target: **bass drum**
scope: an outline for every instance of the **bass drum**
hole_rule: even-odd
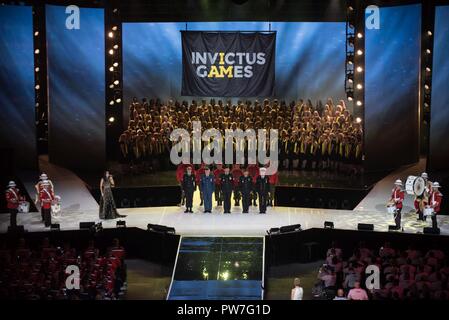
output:
[[[418,176],[409,176],[406,181],[405,188],[406,192],[411,195],[420,196],[424,193],[425,189],[425,182],[423,178]]]

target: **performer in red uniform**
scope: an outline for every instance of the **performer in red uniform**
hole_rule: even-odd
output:
[[[50,189],[50,185],[48,181],[43,181],[42,184],[43,187],[39,194],[39,198],[41,206],[41,211],[43,215],[44,219],[44,222],[46,227],[50,227],[51,225],[51,206],[52,202],[54,199],[54,197]]]
[[[399,178],[394,182],[395,186],[392,190],[392,194],[391,197],[390,202],[395,204],[396,208],[395,217],[394,216],[396,227],[396,229],[400,229],[401,225],[401,213],[403,205],[404,195],[404,191],[402,190],[402,186],[403,186],[402,182]]]
[[[220,176],[225,172],[221,163],[219,163],[216,165],[217,167],[213,172],[215,180],[215,202],[216,200],[218,206],[220,206],[222,205],[223,197],[222,199],[221,181]]]
[[[440,186],[438,182],[434,182],[432,185],[432,189],[429,195],[429,204],[433,209],[434,213],[431,218],[432,220],[432,228],[435,228],[434,229],[438,228],[437,218],[437,214],[439,213],[441,207],[441,203],[443,195],[442,194],[439,190]]]
[[[235,202],[234,206],[239,206],[240,204],[241,194],[239,188],[239,181],[241,176],[243,176],[243,172],[241,168],[240,169],[240,164],[234,164],[233,168],[231,172],[231,173],[233,177],[233,197]]]
[[[14,181],[10,181],[9,183],[5,194],[7,203],[7,207],[10,214],[10,224],[11,228],[15,228],[17,225],[17,216],[19,204],[21,198],[18,187],[17,189]]]
[[[185,193],[183,187],[182,188],[183,182],[183,178],[187,167],[191,165],[188,164],[180,163],[177,168],[176,173],[176,178],[181,189],[181,201],[180,206],[183,206],[185,202]]]

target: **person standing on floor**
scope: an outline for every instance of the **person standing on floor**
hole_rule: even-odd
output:
[[[302,300],[303,298],[303,289],[300,285],[300,280],[299,278],[295,278],[294,281],[294,287],[291,291],[291,300]]]
[[[239,182],[239,189],[241,193],[242,197],[242,209],[243,207],[242,213],[248,213],[250,204],[251,204],[251,193],[253,190],[253,182],[252,178],[249,174],[249,173],[248,169],[245,169],[243,174],[244,175],[240,177]]]
[[[14,181],[10,181],[9,183],[5,194],[6,198],[8,211],[10,214],[10,224],[11,228],[16,228],[17,224],[17,216],[19,204],[21,198],[18,187],[17,189]]]
[[[221,180],[222,191],[223,197],[224,213],[226,214],[230,214],[231,206],[231,198],[233,187],[233,178],[230,172],[230,171],[229,167],[225,167],[224,172],[221,176],[220,180]]]
[[[196,188],[196,180],[194,174],[192,174],[192,167],[191,166],[187,167],[186,172],[183,177],[182,184],[182,186],[186,200],[186,209],[183,213],[193,213],[192,206],[193,208],[193,198],[194,192]]]
[[[395,187],[393,188],[391,197],[390,202],[395,204],[396,207],[395,214],[394,218],[396,226],[396,229],[399,230],[401,226],[401,213],[403,205],[404,196],[404,192],[401,188],[403,184],[402,185],[402,180],[398,179],[395,182]]]
[[[439,189],[441,187],[438,182],[434,182],[432,185],[432,190],[430,191],[429,198],[429,204],[433,209],[433,213],[431,217],[432,221],[432,228],[437,229],[438,227],[437,219],[437,215],[440,211],[442,198],[443,196]]]
[[[267,198],[269,190],[269,179],[267,175],[266,177],[266,168],[263,167],[259,169],[260,174],[257,178],[256,183],[256,188],[259,198],[259,213],[261,214],[265,214],[266,212],[267,202]]]
[[[204,173],[201,177],[200,183],[200,187],[203,193],[204,209],[204,213],[211,213],[212,209],[212,194],[214,193],[215,189],[215,181],[214,177],[215,176],[210,173],[210,169],[209,167],[205,167]]]
[[[48,181],[44,180],[42,183],[42,188],[39,194],[39,199],[41,206],[41,211],[43,216],[45,227],[50,227],[51,225],[51,206],[52,202],[54,199],[54,197],[50,189],[50,184]]]

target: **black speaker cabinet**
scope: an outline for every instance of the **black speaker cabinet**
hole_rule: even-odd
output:
[[[374,226],[373,224],[369,224],[359,223],[358,226],[358,230],[365,231],[374,231]]]

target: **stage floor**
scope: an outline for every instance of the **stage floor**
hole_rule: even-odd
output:
[[[241,214],[241,207],[234,207],[231,214],[222,214],[222,208],[215,207],[212,214],[204,214],[199,206],[195,206],[193,215],[184,213],[184,208],[178,207],[160,207],[119,209],[120,213],[128,216],[120,220],[126,220],[127,227],[138,227],[146,229],[148,223],[164,225],[174,227],[177,233],[182,235],[237,236],[262,236],[271,228],[300,223],[303,229],[323,227],[324,221],[333,221],[335,228],[355,230],[358,223],[373,223],[375,231],[388,231],[388,225],[394,224],[392,215],[386,212],[319,209],[280,207],[268,208],[267,214],[259,214],[256,207],[251,207],[249,214]],[[62,230],[71,230],[79,228],[79,223],[89,221],[102,222],[104,228],[114,228],[117,220],[100,220],[98,216],[98,210],[81,213],[62,213],[60,217],[53,218],[52,223],[59,223]],[[18,224],[23,225],[27,231],[43,231],[48,230],[41,221],[40,213],[18,214]],[[430,221],[425,222],[417,221],[415,212],[410,211],[402,213],[404,232],[413,233],[422,232],[423,227],[432,225]],[[442,234],[449,235],[449,216],[438,216],[439,226]],[[0,214],[0,232],[6,232],[9,224],[9,214]]]

